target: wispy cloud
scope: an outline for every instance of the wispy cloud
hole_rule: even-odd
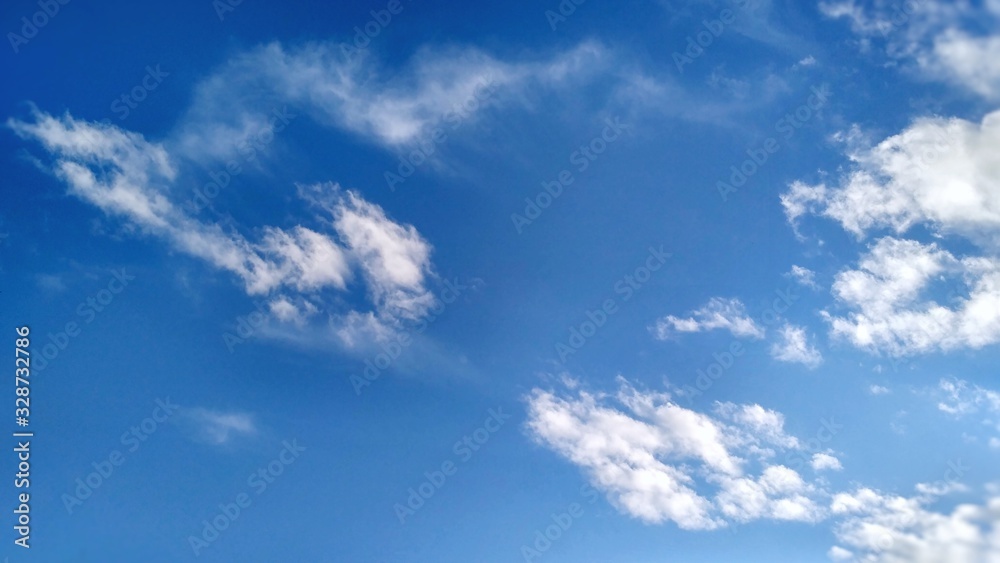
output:
[[[389,72],[370,52],[348,59],[336,43],[316,42],[293,48],[275,42],[241,53],[199,86],[192,106],[175,135],[184,154],[217,154],[220,147],[232,147],[245,133],[261,126],[261,106],[288,105],[311,116],[318,122],[347,130],[371,141],[391,148],[407,145],[426,137],[429,130],[452,118],[470,119],[484,107],[469,107],[468,101],[486,83],[505,92],[495,103],[524,102],[528,91],[573,87],[577,80],[607,68],[611,56],[599,43],[583,42],[570,49],[534,59],[502,60],[473,47],[441,49],[424,48],[413,55],[405,67]],[[242,92],[258,92],[256,99],[247,99]]]
[[[180,410],[177,415],[177,420],[191,435],[195,440],[212,445],[220,446],[240,437],[249,437],[255,435],[258,431],[254,418],[251,414],[238,412],[227,412],[212,410],[201,407],[187,407]]]
[[[793,264],[790,271],[786,275],[801,285],[814,289],[818,289],[819,287],[815,280],[815,272],[807,268]]]
[[[852,30],[860,39],[858,44],[867,51],[878,45],[887,58],[902,64],[905,69],[922,78],[946,82],[993,101],[1000,98],[1000,38],[982,31],[1000,25],[1000,11],[995,2],[953,2],[925,0],[902,4],[885,2],[861,3],[856,0],[824,0],[819,3],[820,12],[831,18],[848,20]]]
[[[765,333],[763,328],[747,315],[743,303],[736,298],[726,299],[716,297],[711,299],[706,305],[694,311],[686,318],[669,315],[658,320],[653,328],[655,336],[663,341],[679,333],[694,333],[722,329],[730,331],[734,335],[740,337],[763,338]]]
[[[161,144],[149,142],[140,135],[111,126],[78,120],[67,114],[59,118],[35,110],[31,121],[9,120],[7,125],[22,137],[39,141],[51,154],[54,173],[68,185],[70,193],[137,228],[142,233],[165,241],[176,249],[237,276],[249,296],[268,296],[272,311],[279,320],[298,322],[317,310],[341,318],[355,313],[323,297],[323,290],[348,291],[355,267],[361,271],[372,299],[374,319],[391,330],[403,322],[421,318],[435,301],[425,284],[432,275],[430,260],[431,248],[414,227],[393,222],[380,207],[365,200],[359,193],[330,183],[297,188],[297,193],[312,209],[319,208],[321,215],[310,213],[302,220],[315,226],[298,225],[286,229],[270,226],[243,230],[260,233],[253,237],[240,233],[234,224],[227,228],[195,218],[173,199],[173,187],[178,178],[176,161]]]

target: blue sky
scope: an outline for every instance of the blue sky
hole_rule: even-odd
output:
[[[12,348],[19,325],[31,327],[31,549],[9,543],[0,553],[11,561],[1000,561],[1000,382],[996,381],[1000,335],[999,2],[768,1],[538,2],[462,5],[429,0],[287,5],[271,2],[83,3],[5,3],[2,108],[3,207],[0,211],[0,303]],[[6,505],[13,511],[18,490],[8,484]]]

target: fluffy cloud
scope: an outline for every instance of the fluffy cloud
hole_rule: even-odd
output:
[[[930,56],[917,60],[931,72],[949,79],[953,82],[964,86],[983,97],[993,99],[1000,98],[1000,36],[980,37],[955,29],[948,29],[935,38]]]
[[[796,471],[783,466],[771,466],[766,468],[758,478],[723,478],[716,502],[723,515],[740,523],[764,518],[768,519],[811,522],[824,518],[824,508],[807,495],[814,494],[814,488],[806,484]]]
[[[950,514],[928,510],[928,505],[937,499],[936,491],[910,498],[894,495],[888,495],[869,489],[862,488],[852,492],[835,495],[831,505],[832,513],[843,518],[835,528],[836,537],[842,545],[835,553],[861,561],[884,563],[937,563],[945,561],[959,563],[1000,563],[1000,497],[990,497],[982,504],[962,504],[955,507]]]
[[[711,299],[705,306],[692,312],[690,317],[683,318],[670,315],[658,320],[653,328],[655,334],[659,339],[664,340],[677,333],[690,333],[721,329],[729,330],[733,335],[740,337],[764,338],[764,330],[751,318],[747,315],[743,303],[737,299],[724,299],[716,297]]]
[[[842,469],[841,463],[837,457],[826,453],[817,453],[813,455],[810,464],[815,471],[829,470],[838,471]]]
[[[699,413],[673,403],[668,393],[640,392],[619,377],[620,388],[614,397],[580,390],[564,396],[535,388],[528,398],[528,430],[533,438],[585,470],[593,486],[605,492],[611,502],[624,512],[647,522],[673,521],[682,529],[714,529],[735,521],[742,522],[764,518],[782,520],[817,521],[825,512],[818,500],[824,494],[815,484],[807,483],[795,470],[767,461],[779,450],[801,450],[801,441],[785,433],[783,415],[756,405],[717,403],[714,414]],[[705,496],[700,490],[714,487],[715,496]],[[756,466],[758,474],[749,473]]]
[[[920,118],[901,133],[887,138],[873,147],[855,147],[847,154],[854,165],[838,186],[811,185],[795,182],[781,198],[787,215],[792,222],[809,211],[835,219],[847,230],[860,237],[874,229],[889,228],[901,234],[917,224],[927,224],[941,234],[958,234],[996,248],[1000,245],[1000,192],[994,188],[1000,176],[1000,156],[994,148],[1000,144],[1000,111],[987,114],[979,124],[956,118]]]
[[[781,340],[773,345],[770,350],[772,357],[780,361],[795,363],[800,363],[810,368],[817,368],[822,362],[822,355],[813,345],[809,344],[805,328],[785,323],[779,330]]]
[[[889,353],[896,356],[964,348],[979,348],[1000,341],[1000,263],[990,258],[975,257],[959,259],[936,245],[887,237],[877,241],[862,258],[857,269],[839,272],[833,286],[833,294],[841,303],[854,310],[845,317],[824,313],[835,336],[844,338],[858,347]],[[947,280],[962,288],[961,292],[952,291],[943,304],[926,296],[932,289],[932,283]]]

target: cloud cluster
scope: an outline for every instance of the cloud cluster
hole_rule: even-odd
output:
[[[140,135],[112,126],[78,120],[67,114],[59,117],[35,111],[30,121],[8,120],[7,125],[21,137],[38,141],[50,152],[54,173],[67,184],[71,194],[132,225],[145,234],[166,241],[174,248],[237,276],[248,295],[269,297],[271,310],[279,320],[295,321],[318,311],[339,316],[350,314],[323,300],[323,290],[346,290],[356,268],[360,269],[373,302],[373,318],[391,329],[403,321],[420,319],[435,301],[426,284],[431,273],[430,246],[412,226],[401,225],[389,219],[380,207],[365,200],[360,194],[329,183],[301,188],[299,194],[312,203],[321,202],[326,215],[315,221],[330,228],[318,230],[299,225],[287,229],[271,226],[250,229],[258,234],[245,234],[194,218],[171,198],[178,166],[162,144],[149,142]]]
[[[754,404],[716,403],[713,414],[700,413],[675,404],[668,393],[641,392],[619,377],[620,388],[612,397],[580,390],[562,397],[551,391],[534,389],[529,397],[527,428],[534,439],[585,470],[593,486],[606,493],[610,501],[622,511],[646,522],[672,521],[683,529],[699,530],[720,528],[734,522],[768,519],[814,522],[824,517],[823,489],[807,481],[794,470],[771,461],[778,451],[802,451],[802,442],[784,431],[784,415]],[[714,488],[714,495],[702,491]]]
[[[859,261],[857,268],[840,272],[835,279],[832,293],[849,312],[845,315],[826,312],[833,334],[859,347],[898,356],[985,346],[1000,342],[1000,261],[996,257],[1000,244],[1000,159],[995,149],[1000,139],[1000,112],[993,112],[977,124],[960,119],[929,118],[916,120],[909,128],[871,147],[853,148],[849,155],[853,165],[836,187],[793,182],[780,199],[793,226],[806,214],[825,216],[838,222],[844,229],[862,239],[878,229],[891,229],[896,235],[877,239]],[[981,249],[982,255],[957,256],[937,244],[898,238],[920,224],[944,241],[949,235],[966,238]],[[933,293],[943,281],[953,289],[946,297]]]
[[[1000,262],[988,257],[957,258],[936,245],[886,237],[875,242],[861,259],[857,269],[849,269],[839,273],[833,286],[834,297],[854,311],[845,316],[824,314],[830,322],[833,335],[845,338],[858,347],[887,352],[897,356],[965,348],[978,348],[1000,342]],[[940,301],[929,296],[935,282],[949,282],[961,292],[953,290]]]
[[[757,520],[813,522],[830,521],[838,543],[827,552],[831,559],[887,563],[920,562],[1000,562],[1000,500],[995,486],[982,504],[962,504],[944,512],[931,507],[953,493],[969,492],[967,487],[948,479],[929,484],[917,484],[915,496],[906,497],[856,485],[847,491],[831,492],[823,479],[806,480],[799,472],[771,461],[778,451],[804,451],[802,441],[784,432],[784,415],[757,405],[716,403],[711,413],[701,413],[678,406],[667,393],[641,392],[619,376],[619,389],[615,394],[593,393],[575,387],[561,394],[536,388],[529,394],[527,429],[533,439],[583,469],[593,486],[606,494],[609,501],[624,513],[649,523],[673,522],[683,530],[710,530]],[[809,464],[815,472],[842,470],[841,461],[829,452],[815,452]],[[961,385],[957,386],[973,393],[965,399],[992,404],[996,398]]]
[[[867,488],[863,488],[835,495],[831,504],[831,513],[843,519],[835,528],[835,534],[841,545],[831,549],[830,556],[836,560],[851,560],[882,563],[936,563],[946,561],[960,563],[1000,563],[1000,496],[991,496],[982,504],[960,504],[949,513],[936,512],[927,507],[945,490],[932,490],[924,486],[925,493],[912,497],[889,495]]]
[[[830,18],[845,19],[850,23],[852,31],[859,37],[859,44],[863,50],[870,50],[874,44],[884,45],[885,55],[919,76],[955,85],[985,99],[996,100],[1000,95],[1000,37],[982,32],[1000,24],[1000,8],[995,1],[988,1],[983,5],[968,1],[922,0],[901,3],[881,1],[862,5],[858,0],[824,0],[819,3],[820,11]]]
[[[991,448],[1000,448],[1000,392],[982,387],[962,379],[952,378],[942,378],[936,388],[925,390],[925,394],[937,399],[937,409],[957,419],[967,417],[976,417],[981,426],[987,428],[992,434],[987,443]]]
[[[957,416],[967,415],[979,412],[981,409],[993,413],[1000,413],[1000,392],[989,390],[960,379],[941,379],[938,389],[942,397],[937,407],[942,411]]]

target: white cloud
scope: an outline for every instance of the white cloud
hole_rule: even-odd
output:
[[[956,256],[937,245],[890,237],[879,238],[862,258],[858,269],[839,272],[832,289],[839,302],[853,311],[844,316],[826,313],[834,336],[844,338],[858,347],[899,356],[986,346],[1000,341],[1000,261],[994,255],[1000,247],[1000,192],[994,188],[1000,179],[1000,156],[994,148],[1000,143],[1000,112],[993,112],[978,125],[961,119],[926,118],[918,120],[904,131],[873,146],[859,144],[857,131],[847,135],[855,146],[848,155],[854,164],[836,187],[795,182],[781,198],[788,220],[797,228],[801,216],[811,213],[835,219],[848,231],[860,238],[877,229],[891,229],[900,235],[918,225],[927,227],[941,240],[950,235],[963,236],[983,248],[987,255]],[[946,281],[954,288],[944,301],[933,299],[936,285]]]
[[[692,312],[690,317],[684,318],[669,315],[658,320],[654,328],[654,332],[659,339],[667,339],[677,333],[690,333],[721,329],[729,330],[733,335],[740,337],[764,338],[764,329],[757,325],[754,320],[747,315],[743,303],[737,299],[725,299],[716,297],[711,299],[705,306]]]
[[[934,496],[938,497],[952,494],[958,492],[968,492],[969,488],[965,485],[961,483],[953,481],[940,481],[932,483],[919,483],[915,486],[915,490],[922,495]]]
[[[830,470],[837,471],[842,469],[841,463],[837,457],[827,453],[817,453],[813,455],[810,463],[812,468],[816,471]]]
[[[784,431],[784,416],[780,413],[765,408],[757,404],[741,405],[727,402],[716,404],[716,412],[723,418],[731,421],[746,429],[751,434],[744,439],[748,443],[756,443],[758,439],[763,439],[766,444],[772,444],[782,448],[795,449],[800,448],[800,442],[794,437],[787,435]]]
[[[248,295],[269,297],[269,309],[277,319],[299,325],[321,309],[334,318],[347,319],[355,311],[344,311],[339,301],[324,299],[323,290],[348,291],[354,265],[362,271],[379,321],[391,329],[402,322],[421,319],[436,300],[425,285],[432,273],[430,259],[431,247],[412,226],[392,222],[380,207],[363,199],[360,194],[329,183],[299,188],[299,195],[329,214],[314,221],[326,221],[333,232],[327,233],[300,225],[285,229],[269,226],[249,230],[259,232],[256,243],[237,230],[235,224],[226,229],[193,217],[171,198],[177,178],[177,165],[161,144],[147,142],[142,136],[111,126],[77,120],[70,116],[56,117],[36,111],[31,122],[8,120],[8,124],[19,136],[40,141],[52,155],[54,173],[68,185],[70,193],[139,229],[144,234],[165,240],[174,248],[239,277]]]
[[[364,200],[354,192],[347,194],[345,200],[334,208],[334,226],[347,246],[362,266],[379,311],[392,318],[418,319],[423,317],[436,299],[424,285],[429,272],[431,247],[412,226],[402,226],[388,219],[381,208]]]
[[[872,384],[869,388],[869,393],[873,395],[881,395],[891,393],[890,389],[884,386]]]
[[[178,419],[193,435],[195,439],[212,445],[222,445],[227,443],[236,435],[251,436],[257,432],[256,424],[252,415],[238,412],[221,412],[199,407],[197,408],[182,408],[178,414]]]
[[[835,188],[823,184],[811,186],[796,181],[781,198],[787,216],[794,224],[800,216],[812,212],[837,220],[847,230],[860,237],[874,229],[889,228],[901,234],[917,224],[926,224],[940,234],[958,234],[994,247],[1000,247],[1000,192],[994,188],[1000,177],[1000,156],[994,148],[1000,144],[1000,111],[985,115],[980,125],[957,118],[920,118],[901,133],[890,137],[870,148],[865,146],[852,148],[848,155],[854,165]]]
[[[845,18],[850,22],[852,30],[861,38],[859,44],[863,50],[869,50],[875,43],[884,45],[884,53],[892,61],[901,63],[904,69],[926,79],[941,81],[963,88],[986,99],[997,99],[1000,95],[1000,38],[974,30],[994,29],[1000,22],[1000,13],[993,2],[988,2],[985,10],[972,3],[925,0],[902,4],[882,2],[860,6],[856,0],[825,0],[819,4],[821,12],[831,18]]]
[[[277,319],[285,323],[292,323],[302,327],[307,320],[319,311],[314,304],[305,299],[301,298],[295,301],[286,296],[279,296],[268,303],[269,312]]]
[[[814,289],[819,287],[815,280],[815,272],[807,268],[796,265],[792,265],[791,270],[785,275],[793,279],[801,285]]]
[[[783,415],[756,405],[717,404],[715,416],[684,408],[671,401],[670,394],[638,391],[620,377],[620,390],[613,396],[578,390],[561,397],[550,391],[534,389],[528,398],[528,430],[534,439],[584,469],[593,486],[606,493],[610,501],[625,513],[648,522],[672,521],[683,529],[715,529],[733,521],[748,521],[763,518],[782,520],[815,521],[823,517],[824,509],[816,501],[824,493],[792,469],[766,462],[775,454],[774,449],[798,449],[801,442],[785,433]],[[704,496],[698,490],[713,486],[717,489],[714,498]],[[751,464],[760,468],[757,476],[746,473]]]
[[[810,55],[798,61],[793,67],[795,68],[810,67],[816,65],[817,63],[816,59],[811,55]]]
[[[822,355],[813,345],[809,344],[805,328],[785,323],[779,330],[781,341],[773,344],[770,350],[771,356],[780,361],[794,363],[800,363],[811,369],[818,367],[822,362]]]
[[[389,73],[367,51],[347,60],[338,44],[319,42],[292,48],[274,42],[240,54],[198,87],[193,106],[176,135],[185,154],[219,154],[220,147],[231,148],[250,132],[264,126],[261,108],[287,104],[297,111],[304,111],[321,123],[340,127],[392,148],[425,140],[435,126],[471,119],[485,105],[500,103],[495,91],[504,88],[508,99],[520,97],[530,87],[548,88],[572,86],[574,77],[583,77],[604,67],[610,58],[603,47],[595,43],[582,43],[573,48],[540,60],[503,61],[474,48],[424,49],[417,52],[404,68]],[[248,99],[244,92],[255,92],[255,99]]]
[[[857,5],[856,0],[822,0],[819,4],[819,8],[821,13],[830,18],[845,18],[849,20],[853,31],[857,33],[869,34],[878,31],[880,27],[877,22],[871,21],[863,8]]]
[[[942,378],[937,387],[925,390],[921,393],[937,400],[937,409],[958,419],[969,417],[974,417],[979,426],[994,434],[986,440],[987,445],[992,448],[1000,447],[1000,392],[982,387],[964,380],[955,378]],[[979,441],[977,437],[963,433],[967,440],[973,442]]]
[[[853,553],[841,547],[837,546],[833,546],[828,552],[828,556],[831,560],[836,561],[845,561],[849,560],[853,557]]]
[[[533,94],[556,90],[570,92],[583,81],[613,69],[608,52],[598,43],[587,42],[544,56],[502,60],[472,47],[422,48],[397,70],[386,69],[368,52],[345,58],[338,44],[319,42],[291,48],[276,42],[240,53],[197,86],[190,107],[167,137],[158,143],[119,128],[75,119],[68,114],[58,117],[34,110],[30,120],[9,119],[7,125],[22,137],[40,141],[54,158],[53,169],[74,195],[127,222],[146,235],[162,239],[174,248],[238,276],[249,295],[265,296],[273,318],[304,331],[305,321],[326,314],[331,326],[325,331],[351,348],[360,348],[364,339],[381,338],[404,323],[422,319],[436,301],[426,284],[436,279],[430,262],[431,246],[413,227],[395,222],[378,206],[334,184],[300,186],[299,194],[329,215],[309,218],[311,225],[255,226],[248,229],[202,221],[182,208],[174,196],[187,181],[183,176],[193,162],[239,156],[259,165],[245,141],[257,135],[266,144],[264,134],[278,118],[287,122],[301,112],[323,124],[344,129],[387,147],[400,150],[428,140],[435,127],[450,129],[479,115],[485,106],[515,103],[530,107]],[[373,310],[345,310],[344,300],[330,294],[355,290],[354,273],[361,272]],[[286,335],[270,326],[260,334]]]
[[[915,497],[891,495],[863,487],[840,493],[829,493],[820,482],[809,482],[793,469],[768,462],[775,454],[771,448],[796,449],[801,442],[785,433],[783,415],[756,405],[715,404],[714,415],[695,412],[676,405],[668,393],[640,392],[619,376],[620,390],[613,395],[574,390],[562,395],[534,388],[528,399],[528,430],[532,438],[584,469],[592,485],[605,493],[618,510],[650,523],[672,521],[683,529],[714,529],[761,519],[812,522],[831,520],[837,544],[827,552],[830,559],[894,563],[965,563],[1000,562],[1000,498],[994,495],[981,504],[960,504],[949,513],[929,508],[945,496],[970,490],[956,481],[917,485]],[[810,464],[815,471],[842,470],[841,461],[829,452],[813,453]]]
[[[836,494],[831,504],[831,512],[844,518],[834,529],[839,543],[854,549],[859,555],[858,561],[886,563],[993,563],[1000,562],[1000,497],[989,497],[984,504],[962,504],[955,507],[951,513],[936,512],[927,508],[937,495],[926,494],[911,498],[883,494],[873,490],[861,488],[853,492]]]
[[[301,291],[321,289],[328,286],[340,289],[345,288],[349,272],[346,256],[342,248],[328,237],[302,226],[297,226],[287,231],[271,227],[265,227],[262,240],[258,247],[263,255],[282,265],[272,270],[278,275],[294,277],[294,287]],[[279,283],[264,281],[265,287]]]
[[[764,518],[776,520],[811,522],[820,520],[825,516],[823,508],[807,495],[813,493],[813,489],[802,480],[798,473],[784,466],[770,466],[765,469],[759,478],[724,478],[716,500],[722,514],[731,519],[741,523]]]
[[[877,241],[861,260],[857,270],[846,270],[837,274],[832,293],[841,303],[854,310],[845,317],[824,313],[831,324],[832,335],[846,339],[856,346],[876,351],[884,351],[897,356],[965,348],[979,348],[1000,341],[1000,262],[987,258],[958,258],[934,244],[926,245],[913,241],[887,237]],[[957,285],[966,286],[961,295],[953,291],[946,306],[923,296],[931,291],[933,281],[950,280]]]
[[[946,78],[954,83],[962,85],[985,98],[994,99],[1000,97],[1000,37],[993,36],[985,37],[978,37],[956,29],[949,29],[934,38],[932,50],[917,61],[932,73]]]
[[[987,389],[960,379],[941,379],[937,390],[941,399],[938,405],[939,410],[957,416],[962,416],[981,412],[994,413],[1000,413],[1000,392]]]

